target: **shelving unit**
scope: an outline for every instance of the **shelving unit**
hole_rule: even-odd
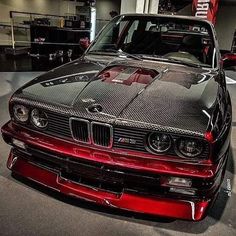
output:
[[[16,55],[21,54],[29,52],[31,56],[38,57],[48,57],[50,60],[55,57],[60,56],[70,56],[72,52],[78,56],[82,54],[82,49],[80,46],[80,39],[86,39],[90,40],[91,30],[91,22],[89,17],[85,18],[83,14],[61,16],[59,15],[44,14],[28,12],[11,11],[10,14],[11,24],[10,26],[11,30],[12,48],[8,48],[5,52],[9,54]],[[16,32],[19,30],[19,26],[23,29],[27,31],[24,38],[20,37]]]

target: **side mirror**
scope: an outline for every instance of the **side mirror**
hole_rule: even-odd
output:
[[[226,69],[230,69],[228,68],[235,67],[236,65],[236,53],[227,53],[223,55],[221,59],[223,64],[223,68]]]
[[[84,51],[90,46],[90,41],[88,37],[84,37],[86,38],[81,38],[79,42],[79,43],[81,47]]]

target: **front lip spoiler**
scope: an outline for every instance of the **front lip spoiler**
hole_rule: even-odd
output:
[[[79,198],[87,201],[91,201],[101,205],[122,209],[130,211],[154,215],[171,218],[176,218],[180,219],[197,221],[201,220],[205,217],[207,210],[211,203],[211,200],[199,201],[179,200],[169,199],[167,198],[151,197],[127,193],[123,193],[119,195],[113,193],[102,191],[81,185],[60,177],[58,173],[36,165],[22,158],[15,156],[11,150],[8,161],[7,166],[12,172],[45,186],[55,191],[57,191],[67,195]]]

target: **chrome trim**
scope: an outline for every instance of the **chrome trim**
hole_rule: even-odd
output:
[[[79,118],[71,117],[69,119],[69,124],[70,130],[72,137],[75,141],[80,143],[91,144],[91,135],[90,122],[87,120]],[[87,125],[88,136],[88,140],[87,142],[79,140],[74,136],[72,126],[72,121],[76,120],[74,121],[80,121],[86,123]]]
[[[216,54],[216,48],[214,47],[213,53],[212,64],[212,68],[215,68],[215,64]]]
[[[98,122],[92,121],[91,124],[91,128],[90,126],[91,130],[90,132],[91,134],[91,141],[94,146],[97,146],[107,148],[112,148],[113,144],[113,126],[109,124],[105,123]],[[109,146],[105,146],[101,145],[95,143],[93,137],[93,125],[95,125],[95,124],[108,127],[110,128],[110,141]]]

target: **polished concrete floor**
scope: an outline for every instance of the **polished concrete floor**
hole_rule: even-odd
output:
[[[208,216],[201,222],[188,222],[179,220],[173,221],[169,221],[153,217],[149,217],[121,211],[117,211],[95,206],[78,200],[67,198],[44,189],[35,184],[17,178],[13,178],[7,169],[6,164],[9,148],[0,137],[0,235],[3,236],[7,235],[11,236],[20,235],[24,236],[33,235],[85,235],[114,236],[118,235],[127,236],[141,235],[150,236],[161,235],[165,236],[178,235],[199,235],[226,236],[236,235],[236,202],[235,163],[234,156],[236,156],[236,72],[227,72],[228,89],[230,90],[233,106],[233,120],[231,156],[228,164],[225,178],[214,208],[210,211]],[[8,101],[13,91],[23,84],[43,72],[2,72],[0,75],[0,127],[9,119],[8,112]]]

